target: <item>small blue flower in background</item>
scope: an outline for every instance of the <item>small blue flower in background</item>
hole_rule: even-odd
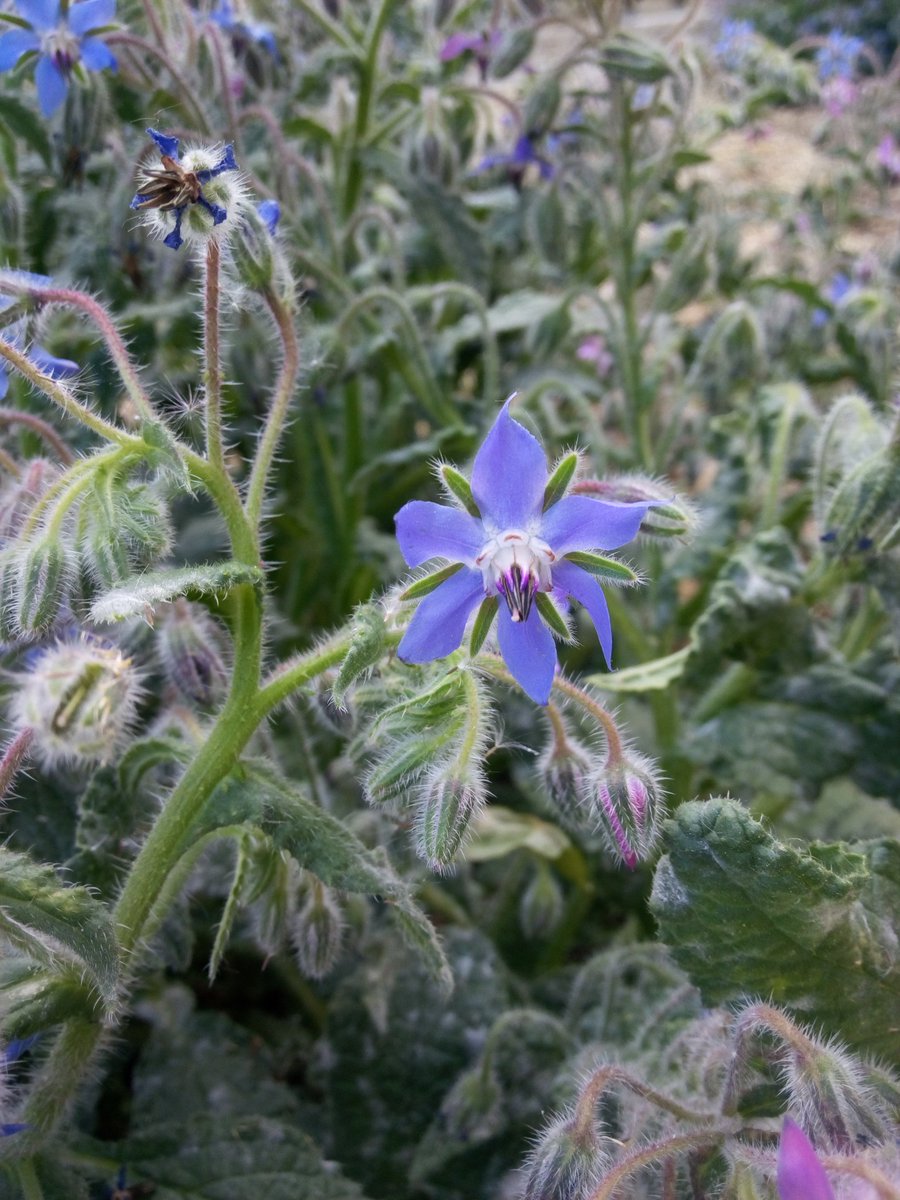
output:
[[[822,83],[835,78],[852,79],[858,59],[866,44],[859,38],[836,30],[830,33],[824,43],[817,51],[815,57],[819,79]]]
[[[743,66],[757,39],[753,23],[748,20],[726,20],[721,27],[718,38],[713,47],[713,54],[727,69],[736,70]]]
[[[193,205],[199,205],[211,219],[211,228],[222,224],[228,217],[227,208],[209,199],[203,192],[203,187],[225,172],[238,170],[231,145],[226,145],[215,159],[205,150],[190,151],[179,160],[179,139],[150,128],[146,131],[160,150],[163,170],[145,171],[137,192],[130,202],[130,208],[153,215],[171,212],[175,213],[174,227],[164,235],[163,244],[176,251],[183,243],[182,224],[186,211]],[[210,232],[205,229],[198,231],[198,236]],[[239,203],[240,195],[235,190],[235,200]],[[157,228],[161,219],[157,218]]]
[[[19,320],[4,328],[0,327],[0,336],[15,348],[26,353],[27,358],[44,373],[55,379],[71,377],[80,371],[80,365],[70,360],[58,358],[39,345],[33,343],[26,351],[24,347],[25,338],[24,320]],[[5,359],[0,364],[0,400],[5,398],[9,389],[9,380]],[[0,296],[0,313],[14,302],[6,297]],[[53,282],[47,277],[32,277],[39,279],[42,284],[49,285]]]
[[[565,496],[543,510],[548,474],[546,457],[539,442],[508,414],[512,397],[505,404],[475,458],[471,481],[472,494],[481,516],[432,502],[410,501],[396,515],[397,537],[406,562],[414,568],[436,557],[463,565],[420,602],[398,649],[400,659],[414,664],[445,657],[460,646],[469,617],[487,596],[503,598],[498,615],[498,643],[506,665],[523,690],[539,705],[548,703],[557,663],[555,641],[533,602],[538,591],[549,593],[556,607],[566,611],[570,597],[585,606],[595,626],[607,664],[611,661],[612,635],[607,603],[597,579],[565,556],[573,552],[617,549],[634,538],[651,502],[612,504],[585,496]]]
[[[835,1200],[833,1190],[814,1148],[805,1134],[791,1118],[785,1117],[778,1158],[777,1181],[779,1200]]]
[[[270,235],[275,236],[281,216],[281,209],[278,202],[272,199],[268,199],[259,202],[256,207],[256,211],[266,226]]]
[[[234,7],[230,0],[220,0],[210,14],[210,19],[231,36],[257,43],[269,52],[274,58],[278,58],[278,48],[274,33],[269,27],[254,21],[243,20],[235,14]]]
[[[517,140],[511,152],[489,154],[475,167],[476,173],[500,166],[506,167],[509,172],[511,181],[518,186],[521,182],[528,165],[537,165],[542,179],[550,179],[555,173],[555,166],[539,153],[533,137],[523,133]]]
[[[0,35],[0,71],[10,70],[25,54],[37,51],[35,80],[40,108],[45,116],[51,116],[64,101],[73,68],[80,62],[90,71],[115,70],[117,65],[115,56],[101,39],[90,35],[95,30],[111,23],[115,20],[116,0],[79,0],[69,6],[65,15],[61,14],[59,0],[16,0],[16,9],[30,23],[31,29],[17,28]]]
[[[850,277],[843,272],[837,272],[830,280],[824,292],[825,297],[834,305],[839,305],[853,289],[853,283]],[[831,314],[827,309],[816,308],[812,316],[812,325],[816,328],[822,328],[830,318]]]

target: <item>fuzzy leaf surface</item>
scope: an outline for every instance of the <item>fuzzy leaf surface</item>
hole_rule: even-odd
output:
[[[259,568],[232,561],[218,563],[156,571],[137,576],[97,598],[91,607],[91,619],[100,623],[111,623],[135,616],[141,616],[158,605],[188,594],[196,596],[223,596],[237,586],[245,583],[260,584],[264,575]]]
[[[897,1004],[900,976],[895,929],[900,918],[900,842],[889,838],[858,844],[858,851],[844,843],[789,846],[778,841],[740,805],[727,799],[684,804],[667,824],[665,839],[668,852],[658,865],[651,902],[662,939],[709,1004],[728,1003],[742,997],[757,997],[785,1006],[800,1018],[840,1037],[854,1048],[897,1061],[900,1057],[900,1022]]]

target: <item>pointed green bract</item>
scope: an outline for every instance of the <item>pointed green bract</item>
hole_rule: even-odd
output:
[[[498,597],[487,597],[479,607],[472,629],[470,637],[470,653],[474,656],[479,653],[486,639],[497,612],[498,606]]]
[[[579,458],[578,454],[573,451],[564,456],[556,466],[546,486],[543,504],[543,511],[547,510],[564,496],[574,476],[578,466]]]
[[[257,567],[233,561],[219,563],[157,571],[135,576],[122,585],[100,596],[91,607],[91,619],[101,623],[110,623],[131,617],[144,615],[158,605],[188,594],[194,595],[222,597],[241,584],[262,584],[263,572]]]
[[[448,464],[443,464],[440,468],[440,474],[444,483],[449,490],[462,504],[472,516],[480,517],[481,513],[475,501],[469,481],[458,471]]]
[[[548,594],[538,591],[535,596],[535,603],[539,613],[551,630],[566,641],[570,639],[571,633],[564,619],[550,598]]]
[[[361,607],[356,613],[351,644],[342,662],[332,689],[332,697],[336,706],[340,709],[352,684],[365,675],[379,661],[385,646],[385,625],[383,613],[379,605],[369,604]]]
[[[626,564],[593,552],[573,551],[565,556],[567,560],[598,577],[614,583],[625,584],[637,583],[640,577]]]
[[[439,585],[462,569],[464,563],[453,563],[417,580],[412,584],[401,594],[400,599],[404,601],[418,599],[435,590]]]

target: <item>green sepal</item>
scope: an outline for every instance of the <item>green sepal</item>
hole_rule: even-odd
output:
[[[557,464],[545,488],[543,504],[543,511],[547,510],[564,496],[573,478],[578,466],[579,458],[577,452],[572,451],[564,456]]]
[[[632,569],[622,562],[592,552],[578,551],[568,553],[565,557],[568,561],[594,575],[612,582],[622,584],[632,584],[639,581],[639,577]]]
[[[26,633],[34,633],[47,627],[56,617],[65,598],[69,564],[65,547],[56,539],[48,536],[31,547],[23,560],[18,582],[19,592],[17,618],[20,629]]]
[[[379,605],[369,604],[361,607],[355,615],[352,641],[338,671],[332,690],[332,698],[337,708],[342,708],[347,694],[352,684],[365,675],[379,660],[385,648],[385,625],[383,613]]]
[[[442,583],[456,573],[463,567],[464,563],[452,563],[428,575],[417,580],[408,587],[400,596],[401,601],[413,600],[423,597],[433,591]]]
[[[535,604],[540,615],[553,632],[567,641],[571,639],[571,632],[566,623],[547,593],[539,591],[535,595]]]
[[[472,629],[470,637],[470,652],[472,656],[477,655],[481,649],[489,632],[498,608],[498,597],[492,596],[485,599],[479,607]]]
[[[469,481],[458,471],[448,464],[443,464],[440,468],[441,478],[448,489],[463,505],[472,516],[480,518],[481,514],[475,501]]]
[[[143,615],[158,605],[188,594],[218,597],[224,596],[239,585],[250,583],[258,586],[262,584],[264,577],[260,568],[235,561],[217,563],[163,570],[136,575],[122,585],[100,596],[92,606],[90,616],[94,622],[107,623]]]

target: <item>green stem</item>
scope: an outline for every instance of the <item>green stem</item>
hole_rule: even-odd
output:
[[[336,22],[330,18],[309,0],[294,0],[294,6],[299,9],[316,23],[346,50],[355,54],[359,52],[360,48],[350,35]]]
[[[220,276],[221,252],[218,240],[214,237],[208,241],[205,265],[204,306],[205,413],[206,419],[206,452],[209,463],[218,470],[224,470],[224,455],[222,435],[222,379],[220,349]]]
[[[20,424],[30,429],[48,443],[55,451],[63,465],[71,465],[74,461],[74,456],[57,432],[49,423],[33,414],[5,407],[0,409],[0,425],[9,425]]]
[[[355,125],[350,153],[342,211],[345,218],[349,217],[355,209],[361,191],[364,175],[360,151],[366,140],[374,87],[377,76],[377,58],[382,36],[395,0],[381,0],[370,22],[365,58],[360,64],[360,83],[357,101]]]
[[[689,1150],[711,1148],[723,1141],[731,1130],[710,1128],[701,1132],[679,1135],[645,1146],[629,1154],[608,1171],[600,1185],[586,1196],[584,1200],[611,1200],[620,1182],[647,1166],[658,1163]]]
[[[294,393],[299,367],[299,352],[292,316],[280,299],[273,292],[266,292],[265,300],[276,323],[282,343],[283,357],[275,394],[253,465],[249,482],[245,507],[246,518],[252,529],[258,530],[261,518],[267,480],[278,444],[283,431],[289,408]]]
[[[44,1194],[32,1159],[22,1159],[15,1164],[15,1170],[22,1189],[23,1200],[44,1200]]]

